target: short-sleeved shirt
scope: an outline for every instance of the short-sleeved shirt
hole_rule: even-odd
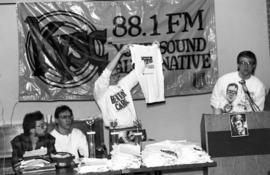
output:
[[[250,112],[253,110],[252,109],[247,96],[242,87],[241,82],[240,84],[241,79],[238,72],[233,72],[224,75],[218,79],[218,80],[214,87],[210,101],[211,105],[212,106],[218,109],[223,109],[221,110],[225,113],[244,112]],[[249,79],[245,80],[246,82],[246,86],[250,94],[250,95],[254,102],[259,108],[262,111],[264,107],[265,95],[265,88],[262,82],[256,77],[252,75]]]
[[[79,153],[81,156],[88,157],[89,155],[89,153],[87,140],[85,134],[80,130],[76,128],[73,128],[70,134],[66,135],[61,134],[55,129],[51,131],[51,135],[55,137],[56,141],[55,142],[55,147],[57,152],[68,152],[74,155],[76,159],[79,158]]]

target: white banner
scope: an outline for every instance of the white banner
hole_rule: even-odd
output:
[[[160,42],[160,46],[163,58],[163,70],[165,81],[165,96],[193,95],[211,92],[218,76],[214,5],[214,0],[148,0],[135,0],[133,1],[74,1],[52,2],[17,3],[19,42],[19,101],[26,101],[82,100],[93,100],[93,84],[102,71],[124,44],[133,43],[148,44],[156,40]],[[132,70],[130,54],[123,54],[111,80],[115,82]],[[133,99],[144,98],[139,85],[133,91]]]

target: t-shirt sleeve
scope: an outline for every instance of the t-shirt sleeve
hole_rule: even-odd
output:
[[[107,90],[109,86],[110,80],[111,71],[110,70],[105,68],[105,69],[95,82],[94,87],[94,98],[97,100],[100,96],[101,95]]]
[[[221,89],[221,81],[219,78],[215,85],[212,92],[210,100],[210,105],[215,108],[220,108],[220,101],[221,91],[220,93]]]
[[[118,85],[120,85],[122,87],[126,87],[127,90],[130,90],[138,84],[138,80],[135,70],[132,70],[131,72],[121,79],[118,83]]]
[[[78,132],[78,138],[80,138],[80,141],[78,142],[79,146],[78,150],[80,154],[81,155],[85,157],[88,157],[89,155],[88,144],[87,139],[84,133],[82,133],[79,129]]]
[[[263,84],[260,85],[262,86],[258,86],[257,90],[257,94],[254,100],[255,104],[260,108],[260,111],[263,111],[264,107],[265,99],[266,92],[265,88]]]

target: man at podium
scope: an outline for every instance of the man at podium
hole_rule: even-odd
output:
[[[243,51],[238,54],[237,59],[237,71],[226,74],[219,78],[217,82],[214,87],[211,97],[210,101],[212,109],[214,114],[228,113],[241,112],[252,112],[250,111],[257,112],[262,111],[264,107],[265,95],[265,88],[263,83],[256,77],[254,75],[257,63],[256,57],[254,53],[250,51]]]

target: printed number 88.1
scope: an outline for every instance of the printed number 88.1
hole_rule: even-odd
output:
[[[128,23],[129,27],[127,26],[126,25],[126,18],[123,16],[116,16],[113,20],[113,24],[114,26],[113,31],[113,35],[117,37],[122,37],[126,35],[127,34],[133,37],[139,36],[142,30],[140,26],[141,22],[141,21],[140,17],[135,15],[128,18]]]

